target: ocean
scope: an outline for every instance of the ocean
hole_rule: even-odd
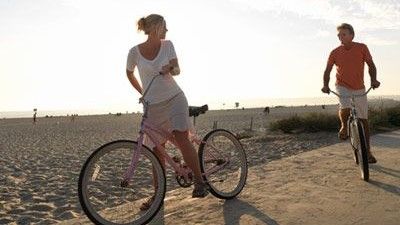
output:
[[[210,110],[222,110],[240,108],[263,108],[267,106],[271,107],[282,106],[290,107],[291,106],[301,106],[326,105],[337,104],[337,98],[333,96],[329,96],[325,97],[295,98],[271,98],[249,99],[243,99],[238,102],[237,108],[235,102],[223,102],[219,101],[203,102],[194,105],[208,104]],[[74,114],[83,115],[95,115],[108,114],[141,112],[142,110],[122,106],[111,110],[100,107],[96,109],[64,110],[48,110],[44,109],[42,110],[38,109],[37,114],[38,117],[55,116],[65,116]],[[393,105],[397,100],[400,104],[400,95],[386,95],[384,96],[369,96],[369,101],[374,103],[376,105],[384,105],[388,106]],[[0,119],[9,118],[28,118],[33,116],[34,111],[0,111]]]

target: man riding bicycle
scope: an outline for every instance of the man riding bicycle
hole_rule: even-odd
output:
[[[336,89],[339,94],[347,96],[361,94],[365,92],[364,79],[364,63],[367,63],[369,73],[371,80],[371,88],[378,88],[380,84],[376,77],[376,68],[371,55],[366,45],[362,43],[353,42],[354,34],[354,28],[349,24],[343,23],[337,27],[338,35],[341,45],[333,50],[331,51],[323,77],[323,88],[320,90],[325,93],[329,93],[330,91],[329,87],[330,73],[334,65],[336,65]],[[368,156],[368,163],[376,163],[377,161],[370,150],[370,135],[368,123],[368,107],[367,96],[366,95],[355,99],[355,104],[358,115],[364,125],[367,144]],[[347,120],[350,114],[351,103],[349,98],[339,98],[339,104],[340,108],[338,113],[341,123],[341,127],[338,136],[340,139],[344,140],[348,138],[347,130]]]

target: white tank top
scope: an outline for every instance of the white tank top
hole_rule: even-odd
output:
[[[158,75],[162,68],[164,66],[168,64],[171,59],[177,58],[174,47],[172,42],[168,40],[162,40],[161,43],[160,49],[156,57],[152,60],[147,59],[142,56],[137,45],[130,49],[127,60],[127,70],[133,71],[136,65],[138,69],[143,89],[143,91],[147,90],[150,83],[154,76]],[[172,75],[168,74],[157,77],[153,82],[150,88],[145,97],[145,100],[152,104],[160,103],[169,99],[173,97],[182,91],[174,79]]]

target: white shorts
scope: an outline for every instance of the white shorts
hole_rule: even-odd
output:
[[[187,100],[183,92],[181,92],[170,99],[159,103],[148,105],[147,117],[147,121],[157,128],[161,128],[170,132],[177,130],[178,131],[185,131],[193,129],[193,125],[190,120]],[[166,138],[160,135],[156,134],[154,136],[156,137],[158,142],[161,144],[167,142]],[[145,145],[151,148],[155,147],[155,144],[147,137],[145,137]]]
[[[354,101],[357,113],[358,118],[364,119],[368,119],[368,105],[367,96],[365,95],[363,96],[355,97]],[[344,86],[336,85],[336,90],[338,94],[346,96],[351,95],[359,95],[365,93],[365,88],[358,90],[352,90],[345,87]],[[339,107],[340,109],[351,108],[351,98],[339,98]]]

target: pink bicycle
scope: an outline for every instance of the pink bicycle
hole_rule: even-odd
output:
[[[146,224],[155,216],[163,204],[166,190],[166,174],[157,156],[143,143],[144,133],[155,144],[175,173],[175,179],[181,187],[190,187],[193,183],[193,172],[177,157],[171,157],[161,144],[157,142],[156,135],[163,135],[172,145],[177,146],[172,134],[168,131],[157,128],[146,120],[148,103],[144,101],[142,96],[141,101],[144,106],[144,112],[137,141],[123,140],[114,141],[101,146],[91,154],[84,164],[80,174],[78,186],[79,199],[83,210],[91,221],[97,224]],[[203,139],[198,138],[196,134],[191,134],[191,142],[198,146],[198,155],[200,162],[201,171],[211,193],[216,197],[223,199],[231,199],[238,195],[245,185],[248,171],[247,161],[245,152],[239,140],[229,131],[222,129],[211,130]],[[205,105],[201,107],[189,107],[189,115],[195,117],[207,111],[209,107]],[[149,198],[154,198],[148,210],[140,210],[140,206]]]

